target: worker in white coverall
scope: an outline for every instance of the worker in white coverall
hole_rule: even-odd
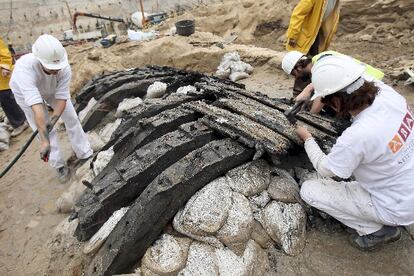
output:
[[[364,66],[348,58],[341,56],[329,56],[317,62],[312,69],[312,81],[315,91],[313,98],[321,97],[323,103],[331,107],[340,115],[352,115],[352,125],[344,131],[328,154],[323,153],[309,132],[302,126],[297,126],[296,131],[299,137],[305,142],[304,146],[307,154],[315,169],[321,177],[303,182],[300,193],[306,203],[329,214],[349,227],[355,229],[357,233],[350,237],[351,244],[360,249],[371,250],[384,244],[398,240],[401,235],[398,226],[414,224],[414,133],[414,115],[404,98],[390,87],[379,81],[367,81]],[[340,182],[329,179],[334,176],[344,179],[354,176],[356,181]]]
[[[88,159],[93,153],[86,135],[83,130],[74,108],[70,100],[70,95],[69,88],[71,77],[71,70],[68,60],[66,51],[58,39],[50,35],[41,35],[32,46],[32,52],[21,57],[16,63],[10,82],[10,86],[18,104],[24,112],[31,129],[39,131],[40,147],[41,160],[49,161],[50,165],[57,170],[59,180],[63,183],[70,179],[69,171],[61,155],[58,145],[56,131],[52,128],[61,116],[64,123],[73,149],[78,159]],[[48,103],[53,109],[53,114],[49,117],[45,107],[44,102]]]

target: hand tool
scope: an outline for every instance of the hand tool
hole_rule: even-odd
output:
[[[292,125],[296,124],[297,120],[295,117],[295,115],[301,111],[303,107],[307,105],[310,102],[307,100],[300,100],[295,103],[291,109],[285,111],[284,114],[288,120]]]

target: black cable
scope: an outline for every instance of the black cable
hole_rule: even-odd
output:
[[[17,155],[14,158],[1,173],[0,176],[1,179],[13,166],[20,158],[27,149],[31,143],[37,135],[38,134],[38,130],[34,131],[28,140]]]

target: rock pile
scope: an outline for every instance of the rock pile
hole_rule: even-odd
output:
[[[301,252],[305,243],[305,235],[306,215],[304,210],[295,198],[298,198],[298,187],[296,182],[290,178],[280,177],[265,160],[257,160],[238,167],[230,171],[223,177],[215,179],[195,194],[175,216],[173,222],[174,230],[192,239],[185,238],[185,245],[174,247],[168,244],[177,243],[181,238],[176,234],[164,235],[144,254],[142,272],[146,275],[145,271],[149,270],[156,275],[165,275],[179,272],[179,275],[192,275],[196,271],[202,275],[234,275],[235,271],[239,275],[263,275],[269,268],[267,255],[264,250],[274,242],[290,255],[295,255]],[[269,196],[259,205],[257,198],[264,194],[268,194],[270,186],[275,191],[279,198],[286,199],[289,203],[273,200]],[[165,267],[163,256],[170,256],[170,262],[175,264],[173,269],[160,272],[156,269],[160,267]],[[145,261],[148,256],[154,256],[149,266]],[[181,256],[188,256],[187,262],[182,262]],[[290,190],[297,190],[295,195],[288,194]],[[212,260],[206,263],[201,260],[205,259]]]
[[[75,233],[79,241],[88,241],[111,221],[118,221],[107,238],[98,238],[102,246],[86,252],[95,252],[86,271],[87,275],[111,275],[130,271],[139,262],[143,275],[235,275],[263,275],[270,268],[265,249],[274,245],[293,256],[300,253],[305,243],[306,212],[298,195],[299,185],[287,171],[276,166],[284,165],[292,169],[296,165],[285,161],[286,156],[300,152],[300,143],[282,112],[291,107],[285,99],[271,99],[260,93],[245,90],[242,85],[192,72],[188,72],[165,67],[147,67],[118,72],[97,77],[82,89],[77,98],[77,111],[89,109],[84,116],[83,125],[87,131],[101,134],[104,138],[92,162],[80,168],[77,173],[86,187],[73,209],[71,217],[79,220]],[[328,119],[302,112],[296,117],[308,126],[318,142],[328,149],[340,130]],[[165,84],[161,98],[146,98],[146,91],[156,82]],[[115,115],[115,111],[125,99],[138,98],[144,101]],[[96,103],[88,105],[93,97]],[[119,215],[121,209],[126,211]]]
[[[236,52],[231,52],[225,54],[215,74],[218,78],[226,79],[228,78],[233,81],[237,81],[248,77],[253,71],[253,67],[249,64],[244,62],[240,59],[240,55]]]

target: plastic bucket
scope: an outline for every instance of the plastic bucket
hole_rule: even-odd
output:
[[[175,27],[176,25],[176,30],[177,34],[184,36],[189,36],[195,32],[195,21],[193,20],[182,20],[177,22],[176,21]]]

